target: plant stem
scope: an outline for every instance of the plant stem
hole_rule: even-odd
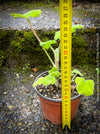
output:
[[[40,44],[41,42],[41,40],[40,39],[33,28],[31,23],[28,17],[27,20],[30,25],[32,31],[39,42]],[[53,61],[46,50],[46,49],[43,48],[43,49],[48,57],[52,65],[55,67],[55,65]]]
[[[39,42],[40,44],[41,42],[41,41],[33,28],[29,19],[26,20],[29,22],[29,23],[32,31]]]
[[[74,78],[78,75],[76,74],[75,74],[72,79],[71,82],[73,82]]]
[[[55,51],[53,47],[51,45],[50,47],[54,54],[55,56]]]
[[[55,66],[55,65],[51,58],[46,50],[46,49],[43,48],[43,49],[48,57],[53,66],[54,68]]]
[[[59,68],[59,48],[60,47],[56,48],[55,53],[55,64],[58,71]]]

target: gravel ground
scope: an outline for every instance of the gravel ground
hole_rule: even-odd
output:
[[[45,120],[42,113],[39,99],[37,95],[32,87],[32,84],[37,75],[41,73],[39,72],[35,73],[30,71],[23,71],[18,72],[13,69],[8,69],[10,70],[2,70],[0,74],[0,82],[1,80],[0,87],[0,134],[68,134],[66,133],[73,134],[99,134],[100,132],[100,103],[96,101],[97,100],[93,97],[83,97],[80,103],[79,109],[77,114],[74,120],[72,121],[71,126],[71,131],[69,132],[65,132],[61,130],[61,125],[57,126],[50,123],[49,121]],[[16,3],[16,6],[11,4],[4,3],[3,5],[0,5],[0,29],[9,29],[11,30],[15,29],[19,30],[24,29],[29,29],[29,27],[27,21],[20,18],[15,20],[14,18],[9,15],[14,12],[23,13],[24,13],[30,9],[27,2],[26,6],[25,4]],[[31,9],[40,9],[44,12],[39,17],[35,19],[31,18],[32,26],[33,24],[34,29],[39,30],[58,29],[60,28],[59,21],[59,12],[55,10],[55,6],[49,7],[45,6],[41,6],[35,5],[34,8],[31,5]],[[87,27],[91,27],[95,26],[96,22],[98,25],[100,21],[98,18],[94,17],[90,17],[85,13],[82,18],[79,18],[79,13],[75,12],[76,16],[73,16],[73,24],[76,22],[80,24],[86,25]],[[100,7],[97,3],[97,5],[93,5],[93,8],[90,4],[87,8],[85,4],[84,10],[88,10],[97,13],[99,12]],[[76,9],[78,9],[78,10],[83,7],[79,4]]]
[[[100,132],[100,103],[96,101],[97,100],[93,97],[83,97],[80,103],[79,109],[77,114],[74,120],[72,121],[71,126],[71,131],[62,131],[61,126],[62,125],[54,125],[49,122],[50,121],[45,120],[41,110],[40,102],[38,97],[33,88],[32,89],[32,84],[37,75],[41,73],[40,71],[39,71],[35,73],[31,71],[16,71],[16,69],[9,69],[7,70],[3,70],[0,74],[0,82],[1,80],[0,89],[0,134],[68,134],[66,133],[73,134],[99,134]]]
[[[25,30],[30,29],[29,24],[28,24],[26,19],[19,18],[15,19],[11,16],[9,15],[12,13],[25,13],[30,10],[36,9],[40,9],[42,10],[42,14],[38,17],[34,19],[35,18],[32,18],[30,19],[32,24],[34,28],[34,29],[39,30],[51,30],[58,29],[60,28],[59,11],[59,5],[57,4],[51,4],[50,6],[46,4],[42,4],[42,5],[38,3],[25,3],[18,2],[14,3],[3,3],[0,7],[0,29],[20,30],[24,29]],[[90,4],[92,3],[84,4],[78,3],[78,5],[74,7],[73,8],[73,13],[72,24],[81,24],[85,26],[86,27],[90,27],[99,26],[100,28],[100,20],[99,16],[100,10],[100,4],[98,3]]]

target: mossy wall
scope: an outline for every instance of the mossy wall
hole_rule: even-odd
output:
[[[97,45],[97,38],[96,29],[94,28],[90,29],[87,29],[81,32],[74,33],[72,37],[72,64],[75,65],[79,65],[90,64],[94,65],[98,64],[96,63],[96,59],[97,49],[96,51]]]
[[[10,67],[15,66],[24,66],[28,64],[32,67],[39,66],[37,67],[41,67],[43,66],[47,67],[51,65],[46,55],[42,49],[39,45],[39,44],[35,37],[31,31],[5,31],[1,30],[0,33],[0,66],[6,66]],[[88,30],[84,32],[79,33],[81,32],[74,33],[72,37],[72,65],[77,65],[92,64],[96,65],[96,34],[95,30]],[[54,38],[55,31],[37,31],[37,33],[42,41],[46,41]],[[50,51],[49,53],[53,56],[52,52]],[[54,47],[55,47],[58,45],[56,44]]]

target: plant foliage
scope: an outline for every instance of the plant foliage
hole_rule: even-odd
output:
[[[94,88],[94,81],[92,80],[85,80],[84,78],[78,77],[75,79],[75,83],[77,84],[77,88],[76,88],[79,94],[87,96],[91,96],[93,94]]]
[[[41,41],[40,46],[43,47],[43,48],[48,50],[52,44],[55,44],[57,42],[54,40],[48,40],[50,41],[42,42]]]
[[[41,46],[48,57],[50,61],[53,66],[52,68],[45,77],[40,77],[33,85],[34,88],[37,85],[41,85],[41,84],[45,86],[49,85],[50,84],[60,85],[58,83],[58,79],[61,78],[59,71],[58,72],[59,66],[59,59],[60,55],[59,57],[60,51],[60,43],[59,45],[55,50],[51,45],[56,43],[56,40],[60,40],[60,31],[58,31],[55,33],[54,40],[44,41],[46,42],[41,42],[41,41],[33,28],[31,23],[29,19],[29,17],[37,17],[42,13],[41,10],[32,10],[24,14],[12,13],[11,16],[13,16],[15,18],[19,17],[24,18],[26,18],[31,27],[32,31],[39,42],[40,46]],[[72,82],[75,78],[75,82],[77,85],[77,89],[78,93],[84,95],[89,96],[93,94],[94,86],[94,82],[93,80],[89,80],[85,81],[84,77],[83,79],[83,74],[77,70],[74,70],[71,72],[73,77],[72,80]],[[83,26],[81,25],[74,25],[76,26],[72,26],[72,33],[73,33],[78,29],[83,29]],[[50,48],[53,51],[54,55],[54,62],[52,59],[47,50]],[[77,77],[78,74],[81,77]]]
[[[41,85],[42,83],[45,87],[46,86],[50,84],[55,84],[57,82],[57,78],[60,74],[56,67],[54,67],[50,70],[48,75],[44,77],[40,77],[33,85],[34,88],[36,85]]]
[[[19,17],[28,19],[30,17],[37,17],[42,13],[41,10],[32,10],[24,14],[12,13],[11,16],[15,17],[13,18],[18,18]]]

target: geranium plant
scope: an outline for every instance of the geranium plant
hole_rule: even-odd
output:
[[[34,34],[43,50],[46,54],[50,61],[52,65],[52,68],[51,69],[45,77],[40,77],[33,85],[34,88],[37,85],[41,85],[42,83],[45,87],[46,86],[50,84],[55,84],[57,86],[61,85],[59,83],[59,79],[61,79],[61,75],[59,71],[59,64],[60,46],[60,42],[59,45],[55,50],[52,45],[52,44],[56,44],[58,39],[59,41],[60,39],[60,31],[58,31],[56,32],[53,40],[49,40],[44,42],[41,41],[39,37],[36,33],[30,21],[29,17],[37,17],[42,13],[41,10],[32,10],[24,14],[22,14],[12,13],[11,16],[15,17],[13,18],[17,18],[19,17],[27,19],[28,22],[30,26],[33,33]],[[73,70],[71,76],[72,74],[72,83],[74,80],[77,86],[76,87],[76,88],[79,94],[89,96],[93,94],[94,86],[94,81],[92,80],[87,80],[87,81],[84,79],[82,74],[77,70]],[[77,29],[83,29],[83,26],[81,25],[74,25],[76,26],[72,26],[72,32],[73,34],[76,30]],[[51,57],[48,52],[51,49],[54,55],[54,61]],[[79,76],[81,77],[76,77]]]

